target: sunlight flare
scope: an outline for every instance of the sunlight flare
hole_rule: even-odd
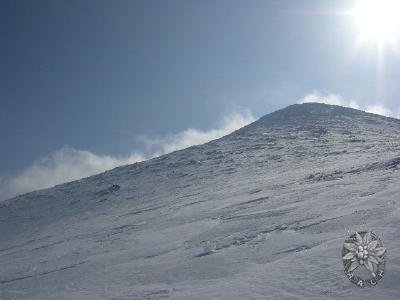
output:
[[[396,43],[399,36],[400,28],[400,0],[362,0],[357,3],[356,8],[353,13],[360,28],[362,37],[363,40],[376,41],[382,43],[387,42]]]

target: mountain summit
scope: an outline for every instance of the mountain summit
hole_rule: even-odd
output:
[[[365,292],[350,283],[343,272],[341,250],[344,239],[351,233],[361,230],[372,230],[380,236],[388,250],[387,272],[377,288],[367,290],[369,298],[398,299],[400,274],[399,208],[400,180],[400,121],[348,108],[319,104],[299,104],[271,113],[223,138],[175,152],[143,162],[117,168],[95,176],[20,196],[0,204],[0,299],[206,299],[365,299]]]

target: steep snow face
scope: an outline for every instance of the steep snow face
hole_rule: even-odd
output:
[[[0,209],[0,299],[214,299],[383,299],[398,299],[400,276],[400,121],[351,109],[320,104],[301,104],[275,112],[223,138],[144,162],[118,168],[89,178],[21,196],[2,203]],[[362,290],[350,283],[344,274],[341,256],[342,243],[347,235],[359,230],[372,230],[380,236],[388,250],[386,274],[375,289]]]

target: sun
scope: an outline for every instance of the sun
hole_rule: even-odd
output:
[[[360,28],[361,34],[363,39],[372,40],[380,42],[388,41],[394,43],[395,43],[399,37],[400,29],[400,0],[359,0],[353,13]]]

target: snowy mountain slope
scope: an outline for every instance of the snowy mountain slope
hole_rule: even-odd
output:
[[[230,135],[200,146],[195,146],[144,162],[118,168],[89,178],[20,196],[0,204],[0,299],[236,299],[398,299],[400,292],[400,176],[400,121],[347,108],[318,104],[303,104],[291,106],[268,115]],[[374,289],[359,289],[348,281],[343,272],[341,250],[344,239],[350,232],[370,228],[381,237],[389,252],[385,276]]]

